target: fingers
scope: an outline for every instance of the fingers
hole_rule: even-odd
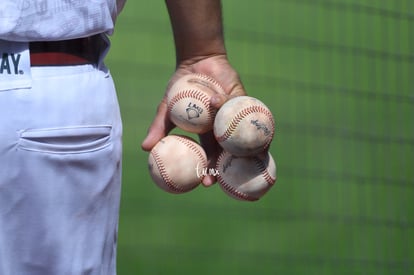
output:
[[[169,119],[167,103],[166,100],[169,88],[177,79],[186,74],[193,73],[200,73],[208,75],[216,79],[224,89],[224,93],[217,93],[210,98],[210,103],[213,108],[218,110],[225,102],[234,97],[246,95],[244,88],[238,74],[230,65],[225,55],[219,55],[194,62],[180,65],[170,80],[166,90],[166,94],[158,107],[156,115],[148,130],[147,134],[140,147],[145,151],[149,151],[155,146],[157,142],[168,134],[175,126]],[[200,143],[207,155],[208,165],[208,171],[215,172],[217,159],[222,150],[214,137],[212,129],[210,132],[200,135]],[[207,187],[212,185],[217,181],[215,173],[209,173],[202,178],[202,184]]]
[[[214,137],[214,135],[213,131],[210,131],[206,133],[199,136],[201,146],[203,147],[207,155],[208,171],[212,171],[214,173],[209,173],[203,178],[202,183],[204,186],[208,187],[212,185],[216,182],[216,178],[214,174],[218,157],[222,151],[222,149],[217,142]]]
[[[237,96],[247,95],[242,87],[233,91],[232,93],[228,94],[220,94],[218,93],[211,97],[210,102],[211,106],[216,109],[220,109],[223,104],[230,99]]]
[[[163,100],[158,107],[156,115],[153,121],[148,130],[147,136],[146,136],[141,145],[142,150],[146,151],[150,151],[155,145],[158,141],[164,137],[175,127],[173,123],[169,120],[168,115],[168,110],[165,98]]]
[[[209,168],[213,169],[215,171],[217,159],[222,151],[222,149],[216,140],[213,131],[211,131],[205,134],[200,135],[200,142],[202,146],[205,150],[207,154]],[[231,89],[229,89],[229,93],[224,94],[218,93],[211,97],[210,102],[212,107],[218,110],[225,102],[234,97],[246,95],[246,93],[240,81],[235,81],[235,82]],[[208,175],[203,178],[202,184],[207,187],[213,185],[216,181],[216,177],[212,175]]]

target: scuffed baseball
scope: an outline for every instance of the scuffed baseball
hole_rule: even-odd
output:
[[[217,179],[220,186],[227,195],[238,200],[247,201],[254,201],[258,200],[266,194],[274,184],[277,178],[276,173],[276,164],[271,154],[267,152],[251,157],[237,157],[225,151],[219,156],[217,163],[217,167],[218,174]]]
[[[273,116],[268,107],[262,102],[254,97],[246,96],[239,96],[231,99],[224,104],[217,112],[214,123],[214,134],[216,139],[223,149],[236,156],[252,156],[267,151],[273,138],[275,129],[275,124]]]
[[[207,159],[205,151],[203,149],[196,141],[189,137],[181,135],[169,135],[160,140],[153,148],[149,154],[148,162],[149,172],[156,185],[165,191],[176,194],[183,193],[190,191],[197,187],[202,182],[202,176],[197,172],[200,167],[207,167]]]
[[[188,132],[200,134],[212,130],[216,111],[210,104],[210,97],[216,93],[224,93],[223,89],[218,82],[209,76],[201,74],[188,74],[177,80],[170,88],[167,94],[168,113],[171,120],[176,126]]]

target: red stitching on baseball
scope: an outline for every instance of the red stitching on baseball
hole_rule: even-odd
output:
[[[251,201],[255,201],[259,199],[254,197],[253,197],[241,192],[237,190],[233,187],[231,185],[227,184],[223,178],[221,173],[219,173],[217,177],[217,181],[218,181],[221,187],[229,193],[238,198],[242,200]],[[218,164],[222,163],[224,156],[226,155],[224,151],[222,154],[220,154],[217,160],[217,164],[220,165]],[[220,170],[218,166],[217,167],[217,169]]]
[[[156,164],[159,171],[163,179],[166,184],[172,191],[180,193],[186,191],[182,188],[177,187],[169,176],[165,169],[164,165],[162,164],[162,160],[158,153],[157,154],[156,150],[153,150],[152,154],[155,160],[155,164]]]
[[[190,97],[194,98],[200,101],[206,106],[207,106],[208,117],[208,121],[211,123],[215,115],[215,110],[213,110],[210,106],[210,99],[206,94],[201,92],[197,90],[185,90],[177,93],[170,101],[168,105],[168,111],[171,113],[174,107],[177,102],[183,99],[186,99]]]
[[[273,178],[268,172],[267,168],[264,164],[264,163],[261,159],[257,158],[255,158],[256,167],[257,167],[268,184],[273,185],[275,182],[276,178]],[[270,162],[270,158],[269,156],[269,160]]]
[[[230,138],[242,120],[249,115],[254,113],[257,112],[264,113],[269,119],[271,123],[272,129],[270,138],[264,146],[264,149],[267,149],[270,145],[271,142],[273,138],[275,125],[272,114],[268,109],[261,106],[254,105],[241,110],[230,122],[228,127],[222,135],[217,137],[216,138],[218,142],[223,142]]]
[[[233,187],[225,182],[223,178],[219,174],[217,177],[217,179],[221,186],[229,193],[238,198],[242,200],[253,201],[259,200],[257,199],[259,198],[255,198],[248,195],[237,190]]]
[[[213,78],[207,75],[202,74],[198,73],[195,74],[200,78],[204,79],[208,82],[210,82],[214,85],[218,87],[222,91],[224,91],[223,87]],[[206,86],[215,92],[220,92],[215,90],[210,86],[210,85]]]
[[[200,151],[198,147],[196,144],[185,138],[180,136],[177,136],[177,139],[185,145],[187,145],[198,157],[202,162],[203,167],[207,166],[207,164],[205,160],[204,156]],[[202,180],[204,177],[204,176],[200,179]]]

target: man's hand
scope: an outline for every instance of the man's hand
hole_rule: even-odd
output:
[[[211,98],[210,104],[213,108],[218,109],[231,97],[245,95],[245,91],[237,73],[228,62],[224,41],[223,33],[221,4],[220,0],[165,0],[171,23],[174,39],[176,55],[176,70],[168,84],[166,93],[158,107],[156,115],[149,129],[148,133],[141,146],[143,150],[150,151],[158,141],[169,133],[176,126],[169,120],[166,96],[171,85],[179,78],[186,74],[195,73],[199,73],[207,75],[215,79],[225,89],[225,94],[217,94]],[[216,160],[222,150],[215,139],[212,131],[199,135],[201,145],[205,149],[208,159],[208,168],[215,168]],[[210,186],[217,180],[211,175],[204,177],[202,183],[206,186]]]
[[[216,55],[207,57],[199,57],[187,60],[178,65],[177,69],[168,83],[166,92],[162,100],[158,106],[157,112],[153,121],[149,128],[148,133],[141,146],[143,150],[150,151],[158,141],[168,134],[175,126],[170,120],[168,116],[168,111],[166,99],[169,88],[177,79],[187,74],[194,73],[201,73],[213,77],[223,88],[226,94],[217,94],[212,97],[210,103],[213,108],[218,109],[230,98],[236,96],[247,95],[237,73],[230,65],[225,55]],[[217,158],[222,150],[214,138],[213,130],[199,136],[201,145],[207,153],[208,161],[208,168],[215,168]],[[211,175],[207,175],[203,180],[202,184],[206,186],[210,186],[215,183],[216,179]]]

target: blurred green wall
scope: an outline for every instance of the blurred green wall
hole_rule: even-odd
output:
[[[414,1],[322,0],[267,0],[247,1],[223,0],[225,31],[229,59],[240,74],[248,93],[264,101],[272,111],[277,121],[276,135],[270,150],[277,163],[278,181],[271,191],[258,202],[250,203],[236,201],[225,195],[217,185],[210,188],[201,187],[187,194],[175,195],[166,193],[153,184],[147,171],[147,153],[140,150],[140,145],[151,122],[168,80],[174,69],[175,56],[167,13],[163,1],[130,1],[119,18],[107,62],[117,85],[124,123],[124,160],[123,189],[119,231],[118,270],[120,275],[149,274],[395,274],[414,274],[414,175],[413,82],[414,63],[412,26],[414,22]]]

